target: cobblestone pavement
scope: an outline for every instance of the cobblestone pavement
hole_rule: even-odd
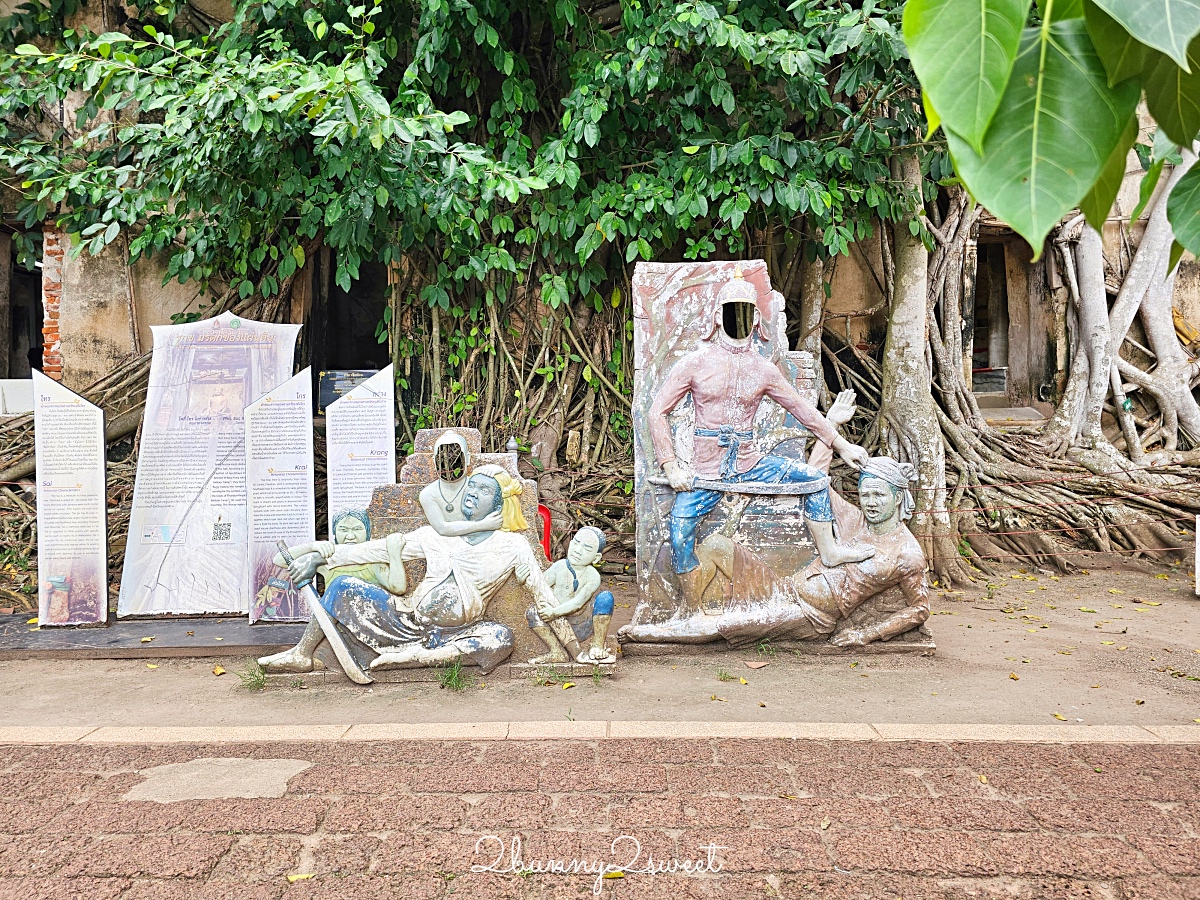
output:
[[[1102,898],[1161,900],[1200,898],[1200,745],[921,743],[754,740],[608,740],[321,743],[0,746],[0,898],[84,897],[89,898],[583,898],[593,896],[594,876],[530,872],[558,860],[617,866],[632,856],[633,842],[611,843],[624,834],[640,842],[641,856],[631,869],[692,859],[718,872],[651,876],[633,871],[598,882],[601,896],[620,898],[818,897],[823,899]],[[312,764],[290,778],[282,797],[157,802],[123,799],[155,766],[205,759],[300,760]],[[519,874],[481,874],[470,869],[496,860],[501,840],[510,852],[498,868],[509,867],[514,836],[521,838]]]

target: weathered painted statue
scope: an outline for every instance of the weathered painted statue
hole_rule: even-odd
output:
[[[496,511],[479,521],[467,520],[461,509],[461,498],[468,484],[471,462],[471,458],[466,439],[455,431],[448,431],[439,437],[434,446],[434,457],[438,478],[420,491],[419,500],[423,512],[430,526],[443,536],[459,536],[500,529],[503,524],[501,511]]]
[[[460,661],[477,665],[485,674],[510,656],[515,642],[510,627],[484,619],[487,605],[511,574],[529,591],[537,605],[549,608],[556,601],[522,532],[527,527],[519,506],[520,483],[498,466],[483,466],[468,477],[457,495],[458,511],[465,522],[478,524],[490,519],[498,526],[461,535],[444,535],[428,524],[405,534],[392,534],[381,540],[369,540],[369,526],[363,517],[366,534],[354,527],[339,532],[349,538],[336,544],[318,542],[293,548],[289,573],[295,583],[304,582],[320,571],[326,577],[326,590],[319,600],[359,667],[370,670],[432,666]],[[304,672],[312,670],[314,651],[326,635],[314,621],[294,648],[259,661],[266,672]],[[424,559],[427,574],[409,593],[403,562]]]
[[[711,330],[697,348],[676,361],[659,388],[647,416],[654,454],[675,494],[668,525],[673,570],[678,577],[684,608],[697,608],[703,595],[704,572],[694,546],[702,520],[718,506],[724,491],[694,485],[694,478],[710,484],[792,484],[802,486],[825,481],[825,474],[809,462],[760,452],[754,443],[754,419],[764,398],[772,399],[817,437],[818,446],[832,450],[857,469],[869,459],[866,450],[843,439],[821,413],[800,395],[773,361],[759,354],[753,343],[756,333],[765,340],[758,290],[743,278],[740,269],[719,291]],[[828,488],[822,486],[803,493],[805,519],[822,561],[829,566],[862,561],[874,552],[868,545],[836,539]],[[690,395],[695,415],[693,454],[690,472],[676,458],[668,415]],[[751,333],[741,339],[730,336],[722,326],[725,304],[752,303],[754,324]]]
[[[616,657],[606,649],[606,640],[614,606],[614,598],[610,591],[600,591],[601,577],[596,565],[600,562],[606,542],[605,534],[598,528],[586,526],[578,530],[569,546],[566,558],[555,562],[544,574],[545,581],[553,591],[553,606],[543,606],[536,602],[530,606],[526,614],[527,623],[548,647],[548,653],[530,660],[534,664],[563,663],[573,660],[583,664],[612,664]],[[592,643],[585,651],[580,644],[590,638]]]
[[[825,639],[836,631],[838,624],[869,599],[891,588],[899,588],[907,606],[876,621],[839,631],[832,642],[840,646],[859,646],[900,635],[921,625],[930,616],[924,557],[918,543],[904,523],[911,515],[914,501],[908,485],[917,478],[913,467],[882,456],[863,461],[859,476],[859,509],[830,490],[829,507],[841,542],[870,548],[871,555],[831,564],[820,557],[798,573],[778,573],[763,563],[752,551],[719,532],[709,536],[696,551],[696,590],[702,592],[718,574],[729,582],[723,611],[717,616],[698,611],[683,612],[665,622],[624,626],[619,633],[620,641],[702,643],[724,638],[735,648],[763,640],[786,641]],[[843,392],[828,413],[828,421],[836,426],[850,420],[854,411],[854,393]],[[833,458],[832,442],[822,442],[811,452],[809,466],[824,474]]]

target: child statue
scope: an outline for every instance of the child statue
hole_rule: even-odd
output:
[[[553,563],[542,577],[550,587],[557,605],[546,609],[536,603],[527,610],[526,619],[529,626],[548,647],[549,653],[530,660],[531,664],[565,663],[573,659],[582,664],[612,664],[616,658],[606,649],[606,640],[614,606],[613,594],[608,591],[597,592],[601,584],[601,576],[596,566],[601,560],[606,541],[605,535],[598,527],[586,526],[577,531],[569,546],[566,558]],[[592,643],[586,651],[580,645],[590,637]]]

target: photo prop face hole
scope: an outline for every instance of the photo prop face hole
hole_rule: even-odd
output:
[[[737,340],[744,340],[749,337],[753,328],[756,308],[752,303],[739,301],[725,302],[721,307],[722,321],[722,329],[727,337]]]
[[[437,447],[435,458],[438,476],[442,481],[455,482],[462,478],[465,473],[465,459],[461,447],[455,444],[448,444]]]

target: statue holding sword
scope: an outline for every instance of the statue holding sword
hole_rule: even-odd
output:
[[[760,300],[755,286],[742,278],[740,269],[718,294],[712,330],[700,347],[678,360],[667,375],[650,408],[648,422],[654,455],[663,469],[666,483],[676,492],[668,523],[672,567],[678,579],[684,607],[696,609],[704,586],[696,546],[697,530],[706,516],[714,510],[725,492],[802,495],[805,518],[822,563],[830,567],[864,561],[876,552],[864,543],[840,544],[835,534],[826,473],[800,460],[762,453],[755,445],[753,432],[755,417],[762,400],[769,397],[790,413],[820,441],[857,470],[869,461],[868,452],[840,436],[823,415],[796,391],[776,364],[759,353],[752,342],[755,331],[764,338]],[[696,414],[691,472],[676,458],[668,415],[690,394]],[[722,327],[724,308],[728,303],[747,303],[755,305],[752,333],[741,339],[730,336]]]

